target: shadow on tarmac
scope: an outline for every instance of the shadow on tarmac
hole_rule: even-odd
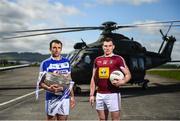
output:
[[[153,95],[167,93],[171,93],[180,92],[180,83],[168,84],[164,85],[157,83],[153,83],[154,86],[147,87],[149,88],[145,90],[144,91],[141,87],[135,86],[123,87],[121,90],[122,99],[123,98],[128,98],[141,96],[148,95]],[[90,90],[89,92],[89,90],[85,90],[83,91],[79,94],[75,94],[75,96],[80,97],[89,97]]]
[[[149,88],[145,90],[144,91],[141,87],[135,86],[127,86],[129,87],[124,86],[121,90],[122,99],[123,98],[128,98],[147,95],[152,95],[165,93],[169,93],[180,92],[180,83],[168,84],[164,85],[157,83],[153,83],[154,86],[147,87]],[[0,90],[13,90],[34,89],[35,91],[36,87],[31,85],[32,86],[26,85],[23,85],[19,86],[10,86],[12,87],[4,86],[0,86]],[[75,96],[80,97],[89,97],[89,95],[90,91],[88,90],[82,90],[82,92],[77,94],[75,94]]]
[[[36,87],[35,86],[23,85],[19,86],[0,86],[0,90],[14,90],[27,89],[34,89],[35,91]]]
[[[121,94],[122,96],[122,98],[128,98],[141,96],[148,95],[154,95],[158,94],[171,93],[180,92],[180,83],[170,84],[163,85],[156,83],[154,83],[155,86],[148,87],[148,89],[144,90],[138,87],[132,87],[126,88],[122,88]]]

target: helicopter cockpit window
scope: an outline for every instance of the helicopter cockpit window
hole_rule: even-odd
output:
[[[86,55],[84,58],[84,62],[88,64],[92,63],[91,62],[91,59],[89,55]]]
[[[72,65],[75,65],[79,63],[82,58],[82,57],[84,53],[80,52],[73,60]]]
[[[143,58],[139,58],[138,61],[139,66],[140,70],[144,70],[144,62]]]
[[[65,57],[68,58],[70,61],[71,59],[73,56],[73,55],[72,53],[69,54]]]
[[[131,67],[133,70],[137,70],[138,68],[138,62],[136,58],[131,58],[131,63],[132,63]]]
[[[70,61],[71,62],[77,54],[77,52],[75,51],[71,52],[65,57],[68,58]]]
[[[130,65],[132,69],[137,71],[138,70],[144,70],[145,69],[144,60],[144,59],[140,57],[141,58],[131,58],[131,65]]]

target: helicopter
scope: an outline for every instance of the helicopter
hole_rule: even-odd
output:
[[[39,32],[44,32],[42,33],[29,34],[17,36],[10,36],[3,39],[10,39],[35,36],[50,34],[64,33],[69,32],[73,32],[95,30],[101,30],[102,32],[98,40],[90,44],[86,44],[84,41],[76,43],[74,46],[74,50],[67,55],[67,57],[70,61],[72,69],[71,74],[72,78],[75,83],[75,91],[80,94],[81,89],[78,85],[86,84],[90,84],[91,76],[92,75],[93,63],[96,57],[103,55],[102,44],[102,39],[105,37],[111,37],[113,40],[115,45],[114,54],[120,55],[124,58],[132,76],[130,81],[128,83],[132,84],[136,84],[140,85],[144,89],[148,88],[149,79],[145,79],[146,70],[159,66],[168,62],[180,62],[178,61],[171,61],[171,55],[172,51],[176,38],[172,36],[168,36],[168,33],[171,27],[179,27],[179,24],[173,25],[175,23],[179,23],[180,21],[172,21],[156,22],[140,24],[128,25],[123,26],[111,21],[107,21],[109,22],[104,22],[101,26],[97,27],[70,27],[64,28],[42,29],[36,30],[14,31],[9,33],[15,34]],[[160,29],[161,36],[162,34],[162,40],[163,40],[158,52],[153,52],[149,51],[138,42],[133,40],[122,34],[113,32],[114,30],[126,28],[145,27],[149,26],[154,25],[158,26],[160,24],[166,27],[170,27],[165,35]]]

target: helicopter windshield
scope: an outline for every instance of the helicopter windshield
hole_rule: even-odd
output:
[[[73,52],[69,52],[71,53],[67,54],[66,58],[70,60],[71,61],[73,57],[74,53],[73,55]]]
[[[71,64],[75,58],[78,54],[79,50],[76,50],[71,52],[65,57],[68,58],[70,61]]]
[[[73,58],[76,54],[75,51],[73,51],[69,53],[69,54],[65,57],[71,61],[69,62],[71,62]]]

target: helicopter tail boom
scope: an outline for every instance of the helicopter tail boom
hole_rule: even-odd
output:
[[[171,55],[174,43],[176,40],[176,38],[172,36],[167,37],[169,36],[163,36],[164,42],[163,40],[163,44],[162,42],[163,45],[166,40],[166,43],[161,53],[159,54],[163,56],[162,57],[168,58],[167,59],[167,61],[171,61]]]

